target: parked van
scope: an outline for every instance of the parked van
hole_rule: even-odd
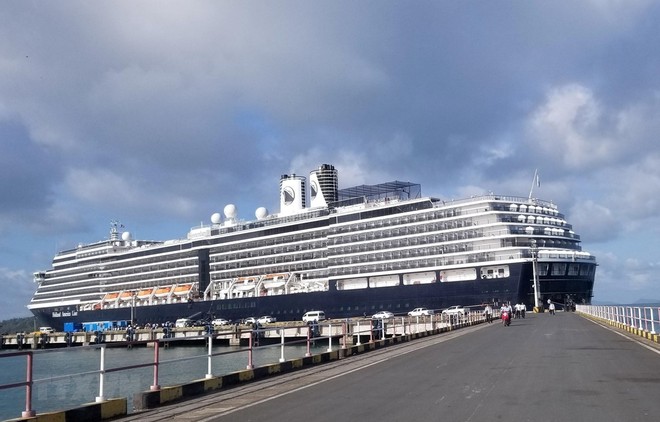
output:
[[[313,321],[316,322],[321,321],[326,319],[324,311],[309,311],[304,314],[302,318],[302,321],[306,323]]]
[[[180,318],[175,321],[175,327],[177,328],[181,328],[188,327],[192,326],[193,322],[191,319],[185,318]]]

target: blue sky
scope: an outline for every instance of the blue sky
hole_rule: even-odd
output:
[[[599,262],[594,301],[632,302],[659,298],[660,115],[660,3],[649,1],[457,2],[333,1],[220,1],[64,1],[38,2],[5,0],[0,18],[0,207],[0,319],[30,315],[25,306],[34,291],[32,272],[48,269],[56,251],[107,238],[111,220],[120,220],[135,237],[162,240],[185,237],[187,231],[230,203],[237,204],[240,218],[251,219],[257,206],[277,213],[279,175],[290,173],[305,175],[325,162],[338,168],[342,187],[398,180],[422,183],[422,194],[451,199],[489,192],[526,197],[536,168],[542,179],[533,196],[556,202],[582,238],[584,249],[596,255]]]

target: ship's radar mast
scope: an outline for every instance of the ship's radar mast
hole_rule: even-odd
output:
[[[118,228],[123,228],[124,226],[120,222],[115,220],[111,220],[110,223],[111,227],[110,232],[110,240],[114,241],[119,240],[119,233]]]

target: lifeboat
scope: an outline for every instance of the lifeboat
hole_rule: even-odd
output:
[[[183,284],[175,287],[173,293],[178,296],[183,296],[188,294],[192,288],[192,284]]]
[[[144,289],[140,290],[137,294],[137,298],[140,299],[145,299],[149,298],[152,294],[154,290],[154,288],[147,288],[149,289]]]
[[[156,297],[164,297],[169,295],[172,289],[172,286],[167,286],[163,287],[160,287],[156,289],[155,293],[154,293]]]
[[[107,302],[108,301],[113,301],[117,299],[119,295],[119,292],[110,292],[112,293],[108,293],[104,296],[103,301]]]
[[[122,301],[128,301],[132,299],[135,293],[134,291],[125,291],[120,294],[119,299]]]
[[[239,277],[236,283],[233,287],[234,290],[239,291],[248,291],[253,290],[256,286],[256,282],[257,278],[253,277]]]
[[[263,288],[268,289],[273,289],[285,286],[287,275],[285,274],[268,274],[264,279],[263,284]]]

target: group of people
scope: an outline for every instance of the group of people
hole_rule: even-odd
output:
[[[512,307],[510,303],[504,303],[500,309],[500,317],[505,323],[511,319],[525,318],[526,310],[526,306],[524,303],[520,303],[516,304]],[[493,309],[490,304],[486,304],[484,311],[484,314],[487,322],[492,324],[493,316]]]

